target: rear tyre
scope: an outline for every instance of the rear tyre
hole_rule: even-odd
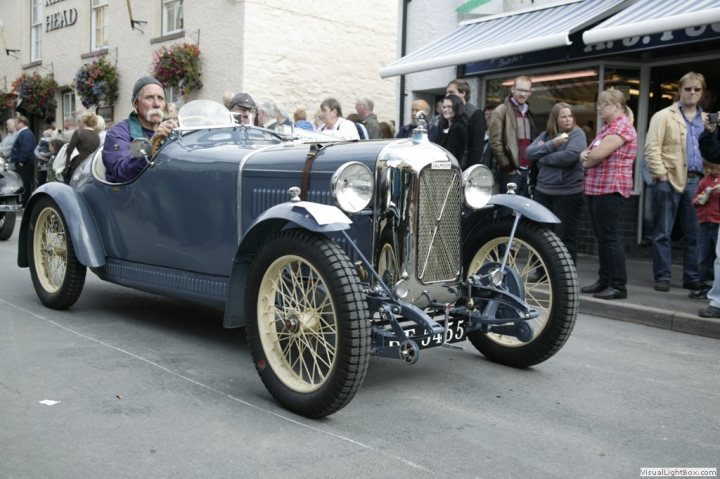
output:
[[[349,403],[363,381],[368,367],[370,348],[370,325],[366,302],[353,266],[345,253],[330,239],[301,230],[287,230],[277,234],[261,247],[251,266],[245,305],[248,340],[257,371],[269,392],[286,409],[310,418],[320,418],[336,412]]]
[[[527,221],[520,221],[506,265],[515,270],[524,284],[525,301],[539,312],[539,318],[530,321],[534,331],[532,339],[527,344],[514,337],[476,331],[468,334],[468,339],[487,358],[499,363],[515,367],[524,368],[538,364],[548,359],[561,349],[573,329],[579,306],[577,276],[571,257],[557,235],[541,225]],[[466,244],[473,246],[467,249],[465,267],[468,274],[475,274],[486,262],[501,262],[509,238],[514,218],[504,217],[483,225]]]
[[[0,241],[4,241],[9,239],[14,231],[16,220],[16,213],[13,212],[9,213],[0,213]]]
[[[57,204],[50,197],[43,197],[34,205],[30,221],[27,246],[31,276],[36,293],[44,305],[53,309],[65,309],[73,305],[79,297],[83,289],[86,273],[86,267],[81,264],[75,255],[71,236],[65,220]]]

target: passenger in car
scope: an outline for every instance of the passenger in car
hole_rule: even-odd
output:
[[[163,120],[166,109],[166,105],[163,87],[159,81],[152,77],[147,76],[137,80],[133,88],[132,99],[133,111],[128,118],[117,123],[108,130],[103,148],[103,160],[106,170],[106,179],[110,182],[127,182],[135,178],[147,164],[145,158],[133,157],[130,146],[134,139],[145,138],[153,142],[165,140],[177,126],[177,122],[172,119]]]
[[[238,93],[232,97],[228,106],[230,111],[237,114],[237,121],[242,124],[249,125],[254,125],[257,108],[256,103],[250,95],[246,93]]]

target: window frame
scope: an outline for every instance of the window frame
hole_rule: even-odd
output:
[[[109,17],[108,13],[109,9],[109,0],[91,0],[91,51],[96,51],[106,49],[108,46],[108,40],[107,36],[109,29]],[[103,24],[101,27],[103,44],[98,44],[98,13],[102,11]]]
[[[42,18],[43,16],[43,0],[32,0],[30,6],[31,10],[30,21],[30,62],[41,61],[43,24]]]
[[[184,31],[184,4],[183,0],[161,0],[161,35],[164,36]],[[174,22],[174,29],[169,29],[170,10],[167,6],[172,5],[176,8],[171,9],[174,14],[173,24]]]

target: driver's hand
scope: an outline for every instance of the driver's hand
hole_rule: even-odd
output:
[[[172,133],[173,129],[177,128],[178,125],[176,120],[172,119],[166,119],[159,124],[153,136],[158,136],[162,138],[166,138]]]

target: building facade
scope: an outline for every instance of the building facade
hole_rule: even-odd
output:
[[[573,106],[577,124],[585,129],[591,141],[598,129],[596,99],[599,92],[609,87],[623,90],[634,113],[639,145],[635,168],[635,189],[621,222],[626,249],[632,253],[642,254],[640,246],[647,241],[653,221],[647,193],[649,177],[643,175],[643,147],[650,116],[675,101],[680,76],[690,71],[703,73],[708,85],[703,104],[706,111],[718,111],[716,97],[720,85],[720,1],[624,0],[579,0],[569,1],[537,0],[500,0],[450,1],[441,6],[430,0],[399,0],[398,49],[400,58],[379,71],[385,77],[398,76],[399,115],[406,120],[412,99],[423,98],[432,105],[443,95],[448,82],[459,77],[468,80],[473,88],[472,99],[478,106],[497,105],[508,95],[513,78],[519,75],[531,75],[534,89],[530,104],[539,126],[543,130],[553,103],[564,100]],[[581,233],[581,251],[594,254],[596,245],[588,222],[584,222]]]
[[[64,118],[82,106],[73,89],[73,78],[82,65],[101,55],[117,66],[119,77],[119,98],[103,115],[112,122],[124,118],[131,110],[130,99],[132,87],[137,78],[150,74],[154,54],[162,47],[185,43],[198,45],[201,53],[202,88],[190,93],[190,99],[201,98],[222,101],[224,96],[243,91],[258,99],[271,99],[291,114],[297,108],[306,109],[310,120],[324,98],[335,97],[341,102],[344,115],[353,112],[357,97],[369,97],[375,101],[375,111],[380,119],[393,119],[396,115],[394,79],[380,79],[376,70],[394,59],[396,39],[396,7],[386,0],[369,0],[361,3],[345,0],[324,4],[322,8],[297,0],[15,0],[0,2],[1,41],[6,52],[0,52],[0,91],[9,92],[13,81],[24,73],[52,74],[61,88],[55,118]],[[185,100],[177,91],[167,91],[169,99],[181,103]]]

